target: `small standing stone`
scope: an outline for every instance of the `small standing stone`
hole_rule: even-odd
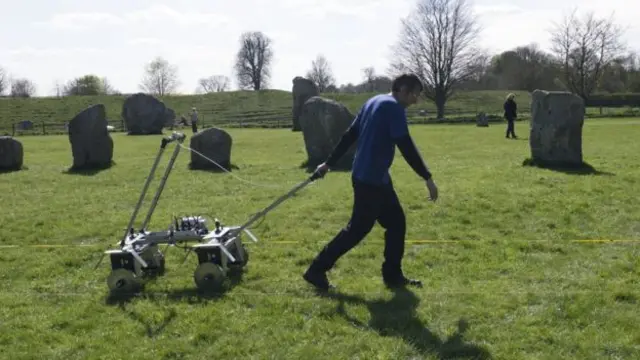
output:
[[[214,128],[208,128],[193,135],[190,141],[190,148],[212,160],[224,168],[224,170],[218,166],[195,152],[191,152],[191,156],[190,169],[229,171],[231,167],[231,158],[232,138],[227,132],[221,129],[213,127]]]
[[[489,125],[488,119],[487,115],[483,112],[481,112],[477,115],[476,122],[476,123],[478,127],[488,127]]]
[[[114,147],[113,141],[107,129],[106,110],[104,104],[98,104],[89,107],[78,114],[70,121],[68,128],[69,139],[71,146],[73,161],[72,169],[78,170],[85,169],[106,168],[111,167]]]
[[[21,142],[10,136],[0,136],[0,171],[11,171],[20,170],[23,165],[24,154],[23,150],[23,146]]]

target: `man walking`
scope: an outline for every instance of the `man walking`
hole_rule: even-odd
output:
[[[504,116],[508,123],[507,125],[506,138],[512,137],[513,139],[517,139],[515,132],[515,127],[514,123],[517,116],[517,105],[514,99],[515,95],[512,93],[508,93],[506,100],[503,105],[504,111]]]
[[[384,261],[382,265],[382,275],[384,283],[389,287],[410,285],[422,286],[421,281],[404,277],[401,266],[404,250],[406,227],[405,215],[394,188],[389,172],[397,145],[405,159],[415,172],[425,180],[432,201],[438,198],[438,190],[409,133],[406,111],[407,107],[416,103],[424,87],[416,75],[404,74],[394,79],[391,93],[372,97],[364,105],[327,160],[316,169],[322,177],[357,140],[357,148],[352,171],[352,185],[354,193],[354,202],[350,221],[319,253],[303,276],[305,280],[320,290],[326,291],[333,287],[329,282],[326,273],[334,266],[338,259],[358,244],[371,230],[377,221],[385,230]]]
[[[198,115],[197,110],[194,106],[192,109],[191,116],[191,123],[193,135],[194,134],[198,132],[197,124],[198,120]]]

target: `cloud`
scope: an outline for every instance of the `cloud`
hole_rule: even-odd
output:
[[[478,5],[474,7],[475,14],[481,17],[488,16],[500,16],[516,14],[523,13],[525,10],[517,6],[509,4],[494,4],[490,5]]]
[[[85,29],[102,26],[111,27],[118,27],[130,25],[145,26],[143,25],[160,24],[170,26],[196,26],[200,27],[204,26],[215,27],[231,23],[231,18],[217,13],[211,13],[192,11],[181,12],[165,5],[154,5],[147,8],[130,12],[123,14],[116,14],[101,12],[73,12],[57,14],[53,15],[48,21],[34,23],[35,25],[49,27],[56,29],[74,30]]]
[[[8,51],[8,54],[13,57],[25,58],[29,59],[34,58],[65,57],[74,57],[80,55],[104,55],[108,53],[106,49],[87,47],[63,48],[36,48],[28,46],[23,46],[23,47],[12,49]]]
[[[161,44],[161,40],[157,38],[153,38],[143,37],[141,38],[136,38],[126,41],[130,45],[156,45]]]
[[[310,17],[317,19],[322,19],[331,16],[340,15],[345,16],[356,17],[365,20],[370,20],[378,18],[381,12],[389,3],[385,1],[381,0],[366,1],[362,0],[351,0],[347,1],[341,0],[309,0],[305,1],[295,0],[277,0],[278,5],[285,10],[293,10],[301,16]],[[403,1],[397,0],[398,4],[402,5]]]

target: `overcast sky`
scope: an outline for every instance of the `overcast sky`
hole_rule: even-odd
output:
[[[115,88],[123,92],[137,92],[145,64],[159,54],[179,68],[180,93],[194,93],[200,77],[221,74],[233,78],[232,67],[239,36],[243,31],[260,30],[273,39],[274,53],[272,88],[290,90],[292,77],[304,74],[317,54],[322,53],[328,58],[339,84],[361,81],[363,67],[373,66],[382,74],[387,68],[391,57],[390,47],[397,39],[401,17],[406,17],[416,0],[243,0],[238,2],[218,0],[186,0],[161,2],[148,0],[91,0],[0,0],[0,64],[12,77],[27,77],[36,83],[37,95],[51,95],[56,81],[64,82],[87,73],[107,77]],[[475,0],[474,5],[483,27],[480,45],[495,52],[534,42],[546,49],[549,39],[548,30],[554,21],[560,21],[564,13],[579,5],[581,12],[593,10],[603,17],[615,13],[615,18],[627,29],[625,39],[630,47],[640,51],[640,25],[635,25],[640,11],[640,2],[616,0],[511,0]]]

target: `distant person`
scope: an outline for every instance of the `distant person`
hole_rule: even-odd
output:
[[[517,105],[514,99],[516,94],[510,93],[507,96],[503,106],[504,110],[504,116],[507,121],[508,125],[507,124],[506,138],[509,138],[511,134],[513,139],[518,139],[515,133],[515,129],[514,122],[517,117]]]
[[[326,291],[332,288],[326,274],[340,258],[359,243],[371,230],[377,221],[385,230],[384,262],[381,269],[383,281],[388,287],[401,287],[407,285],[422,286],[422,281],[405,277],[401,265],[405,246],[406,224],[405,214],[396,193],[389,172],[397,147],[416,174],[422,178],[429,192],[430,200],[435,201],[439,194],[431,174],[421,157],[410,135],[405,108],[417,102],[424,86],[416,75],[406,74],[394,79],[391,93],[378,95],[368,99],[326,161],[315,170],[323,174],[330,170],[353,143],[358,144],[351,177],[354,200],[350,221],[320,252],[312,262],[302,278],[320,290]]]
[[[194,106],[192,109],[191,116],[191,122],[192,130],[194,134],[198,132],[197,125],[198,119],[198,115],[197,110]]]

